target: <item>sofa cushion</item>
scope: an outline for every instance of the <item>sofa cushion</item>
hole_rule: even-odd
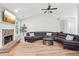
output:
[[[68,35],[66,36],[66,40],[73,40],[74,38],[74,36]]]

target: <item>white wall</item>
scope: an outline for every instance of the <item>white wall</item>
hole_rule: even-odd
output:
[[[2,17],[4,9],[0,4],[0,22],[1,22],[3,17]]]
[[[78,18],[78,4],[74,3],[65,3],[60,5],[62,6],[60,7],[61,9],[60,8],[62,15],[61,17],[74,17]]]
[[[27,19],[22,22],[22,24],[26,24],[27,28],[28,28],[27,31],[48,31],[59,32],[60,30],[60,21],[57,20],[57,17],[54,16],[50,14],[51,15],[47,14],[40,14],[40,15]]]
[[[60,17],[61,23],[61,31],[68,33],[74,34],[78,34],[78,5],[76,4],[69,4],[67,5],[63,5],[64,7],[62,9],[63,13],[62,11],[62,16]]]
[[[64,20],[60,20],[62,21],[61,26],[61,31],[65,32],[65,33],[78,34],[78,22],[76,18],[65,18]]]
[[[78,6],[78,35],[79,33],[79,4]]]

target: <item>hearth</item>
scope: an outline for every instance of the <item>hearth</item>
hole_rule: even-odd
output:
[[[4,37],[4,45],[12,41],[13,39],[13,35],[9,35],[9,36]]]

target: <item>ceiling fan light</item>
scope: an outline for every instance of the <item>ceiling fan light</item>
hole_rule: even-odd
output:
[[[47,10],[43,13],[53,13],[52,10],[57,10],[59,8],[51,8],[51,6],[48,2],[48,7],[45,9],[40,9],[43,10]]]
[[[49,12],[52,13],[52,11]]]

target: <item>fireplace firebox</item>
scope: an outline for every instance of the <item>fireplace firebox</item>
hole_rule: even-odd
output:
[[[4,37],[4,45],[12,41],[13,39],[13,35],[9,35],[9,36]]]
[[[2,32],[3,44],[4,45],[12,41],[13,41],[14,37],[14,29],[3,29]]]

